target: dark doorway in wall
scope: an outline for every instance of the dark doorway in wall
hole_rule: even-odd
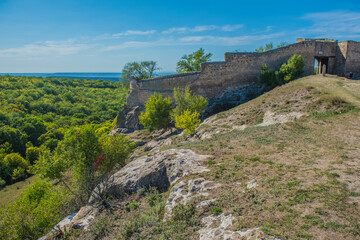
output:
[[[328,68],[329,70],[329,58],[327,57],[315,57],[315,64],[316,74],[328,73],[329,72]]]

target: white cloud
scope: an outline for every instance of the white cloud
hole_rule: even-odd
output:
[[[243,24],[229,25],[230,24],[222,26],[214,25],[202,25],[196,26],[192,28],[188,27],[177,27],[171,28],[162,32],[163,34],[180,33],[202,32],[207,31],[215,30],[219,30],[229,32],[234,31],[240,28],[243,28],[244,26]]]
[[[185,27],[179,27],[177,28],[171,28],[162,32],[164,34],[170,34],[175,32],[178,33],[183,33],[189,31],[189,28]]]
[[[311,37],[329,37],[334,38],[351,37],[360,33],[360,12],[340,11],[329,11],[331,12],[310,13],[305,15],[300,19],[309,20],[313,22],[311,26],[298,30],[308,34],[315,35]]]
[[[47,55],[71,55],[90,48],[93,46],[86,44],[81,44],[77,43],[73,40],[68,40],[64,41],[48,41],[38,42],[31,44],[27,44],[21,47],[16,48],[0,49],[0,56],[8,56],[21,55],[26,56],[26,55],[30,56]]]
[[[115,45],[105,47],[100,51],[109,51],[125,49],[130,48],[141,48],[153,46],[164,45],[169,45],[168,42],[162,40],[159,40],[155,41],[129,41]]]
[[[229,31],[234,31],[240,28],[242,28],[245,26],[242,24],[238,24],[236,25],[226,25],[221,28],[223,30],[221,31],[226,31],[231,32]]]
[[[114,34],[111,36],[114,38],[118,38],[122,36],[140,35],[150,35],[156,33],[156,30],[138,31],[140,30],[127,30],[126,32]]]
[[[218,26],[214,25],[204,25],[202,26],[196,26],[193,28],[189,30],[192,32],[201,32],[205,31],[214,30],[218,28]]]
[[[190,36],[184,37],[179,39],[180,42],[188,44],[196,44],[207,45],[228,46],[233,46],[250,44],[258,40],[263,40],[276,38],[284,35],[284,33],[273,33],[273,34],[251,35],[236,36],[232,37],[213,36],[209,35],[210,36]]]
[[[196,26],[192,28],[186,27],[177,27],[171,28],[162,32],[163,34],[180,33],[196,32],[200,32],[214,30],[219,28],[218,26],[214,25],[202,25],[200,26]]]

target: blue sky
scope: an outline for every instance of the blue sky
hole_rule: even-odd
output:
[[[120,72],[125,63],[132,61],[151,60],[157,61],[162,71],[175,71],[176,63],[183,55],[195,51],[201,47],[213,54],[212,61],[222,61],[225,52],[240,51],[251,51],[263,44],[271,42],[275,45],[284,42],[293,43],[297,37],[316,38],[326,38],[360,41],[360,0],[329,1],[307,1],[276,0],[270,1],[231,1],[208,1],[137,0],[119,1],[111,0],[0,0],[0,73],[9,72]]]

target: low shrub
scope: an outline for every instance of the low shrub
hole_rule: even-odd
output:
[[[169,126],[170,122],[170,113],[172,109],[172,103],[170,98],[165,98],[161,95],[155,93],[146,101],[145,106],[145,112],[141,113],[139,117],[139,122],[147,129],[151,131],[156,129],[158,128],[165,127]]]

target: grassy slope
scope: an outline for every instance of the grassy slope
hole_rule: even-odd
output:
[[[212,154],[216,157],[208,164],[212,171],[202,175],[206,178],[223,183],[222,190],[214,193],[218,199],[217,205],[225,212],[237,216],[234,230],[243,230],[260,226],[266,233],[286,239],[360,239],[360,218],[359,214],[360,186],[360,114],[357,108],[360,107],[360,82],[345,80],[335,77],[325,77],[311,76],[293,82],[273,90],[254,100],[213,117],[207,124],[203,131],[222,130],[210,139],[181,143],[175,147],[194,149],[203,154]],[[265,111],[280,113],[298,111],[308,114],[293,122],[264,126],[250,127],[261,122],[261,117]],[[259,185],[254,189],[243,192],[245,183],[255,178]],[[251,126],[243,130],[233,130],[234,126],[245,125]]]
[[[225,112],[213,116],[205,121],[199,128],[200,135],[204,133],[213,133],[212,137],[202,140],[184,141],[184,136],[174,136],[172,148],[189,148],[203,154],[210,154],[214,156],[207,164],[210,171],[185,178],[203,177],[222,184],[221,188],[211,192],[207,199],[218,198],[214,205],[197,211],[195,216],[190,208],[181,212],[180,217],[191,215],[191,222],[186,224],[182,221],[163,222],[163,202],[168,193],[164,193],[159,204],[152,207],[139,195],[131,196],[127,202],[133,201],[140,204],[136,210],[127,210],[123,206],[114,214],[108,214],[98,219],[91,227],[90,232],[81,239],[103,238],[108,239],[189,239],[197,239],[199,219],[215,212],[235,215],[233,230],[245,230],[260,226],[265,233],[284,239],[360,239],[360,218],[359,214],[360,186],[360,110],[360,82],[345,80],[340,78],[311,76],[297,80],[273,90],[256,99]],[[261,123],[266,112],[281,114],[296,112],[306,114],[296,121],[266,126],[254,126]],[[255,179],[258,183],[256,188],[245,190],[246,183]],[[205,199],[195,199],[195,204]],[[239,130],[246,124],[245,130]]]

